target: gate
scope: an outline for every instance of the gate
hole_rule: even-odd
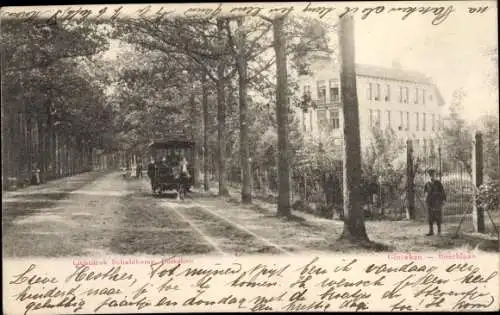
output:
[[[483,183],[482,178],[483,171],[482,166],[482,139],[479,133],[471,144],[470,159],[462,160],[458,159],[447,150],[439,146],[435,149],[431,146],[420,146],[409,141],[409,162],[407,167],[413,167],[413,177],[408,178],[414,182],[414,196],[415,220],[424,221],[427,217],[424,196],[424,185],[430,179],[426,171],[432,168],[436,170],[439,178],[443,185],[447,197],[443,209],[443,223],[447,231],[456,235],[480,231],[485,238],[498,242],[499,234],[497,224],[493,218],[489,209],[479,209],[476,205],[476,197],[479,191],[478,187]]]
[[[443,209],[443,220],[448,223],[460,221],[464,214],[472,209],[474,197],[474,185],[472,180],[471,165],[471,161],[461,161],[456,159],[439,146],[437,148],[415,145],[413,151],[415,201],[416,219],[422,220],[426,218],[426,209],[424,197],[424,185],[431,179],[427,173],[428,169],[435,169],[444,187],[447,199]]]

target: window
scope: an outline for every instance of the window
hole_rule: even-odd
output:
[[[404,115],[403,111],[400,111],[400,119],[399,130],[403,130],[404,126]]]
[[[369,111],[369,123],[370,127],[373,127],[374,126],[373,115],[373,111],[371,108]]]
[[[431,126],[432,130],[433,132],[435,129],[435,122],[436,124],[435,119],[435,114],[432,114],[432,128]]]
[[[309,85],[305,85],[304,88],[304,95],[306,95],[310,97],[311,97],[311,86]]]
[[[375,98],[376,101],[380,101],[380,84],[377,83],[376,85]]]
[[[367,98],[368,100],[372,100],[372,83],[368,83],[367,88]]]
[[[303,131],[305,132],[307,131],[306,116],[305,112],[302,112],[302,123]]]
[[[390,85],[388,84],[387,83],[386,88],[385,101],[388,102],[390,101],[391,97]]]
[[[403,103],[403,87],[400,86],[399,89],[399,93],[400,91],[399,96],[399,102],[402,103]]]
[[[386,111],[387,119],[387,128],[389,128],[390,130],[391,126],[391,114],[390,110],[388,110]]]
[[[427,154],[427,148],[428,150],[427,145],[427,140],[425,139],[423,139],[423,151],[426,156]]]
[[[406,126],[405,130],[409,130],[410,128],[410,113],[408,112],[406,112]]]
[[[420,127],[419,120],[420,116],[419,118],[419,113],[417,113],[419,112],[415,113],[416,129],[416,131],[419,131]]]
[[[330,92],[330,102],[338,102],[339,100],[339,89],[337,81],[333,80],[330,80],[329,84],[331,85],[329,86]]]
[[[310,129],[309,129],[311,133],[313,130],[313,116],[312,111],[309,111],[309,117]]]
[[[377,126],[381,127],[381,111],[379,108],[377,111],[376,124]]]
[[[425,106],[426,102],[426,90],[422,90],[422,104],[424,104]]]
[[[415,90],[415,94],[414,103],[417,104],[418,104],[419,96],[419,90],[417,87]]]
[[[433,97],[431,93],[429,93],[429,100],[432,101],[433,99]]]
[[[326,86],[325,81],[319,81],[317,82],[318,96],[318,102],[321,104],[326,104]]]
[[[337,110],[330,110],[330,118],[331,128],[334,129],[339,129],[340,127],[340,122],[339,111]]]
[[[328,120],[327,122],[326,111],[324,110],[317,110],[317,115],[318,129],[323,130],[327,128]]]
[[[403,103],[406,104],[408,104],[409,98],[409,91],[408,87],[405,87],[404,90],[405,94],[404,95]]]
[[[425,131],[426,131],[426,113],[421,114],[423,115],[422,118],[423,122],[422,123],[422,130]]]
[[[438,130],[441,130],[442,126],[442,119],[440,114],[438,114],[438,118],[437,127]]]

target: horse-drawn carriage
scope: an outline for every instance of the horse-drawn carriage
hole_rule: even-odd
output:
[[[190,141],[176,140],[160,140],[151,142],[149,149],[152,160],[148,168],[148,175],[151,179],[153,194],[158,195],[170,191],[175,191],[178,197],[183,199],[186,192],[193,186],[193,177],[194,171],[193,167],[194,155],[194,142]]]

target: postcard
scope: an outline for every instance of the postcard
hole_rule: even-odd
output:
[[[445,311],[482,312],[499,310],[499,261],[500,197],[497,10],[496,1],[349,2],[129,4],[2,7],[0,29],[2,36],[1,77],[3,308],[7,315],[202,312]]]

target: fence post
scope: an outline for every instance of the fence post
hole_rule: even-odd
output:
[[[413,154],[413,145],[412,140],[407,140],[406,144],[407,152],[407,164],[406,168],[407,182],[407,197],[408,207],[409,219],[414,220],[416,216],[415,213],[415,200],[414,181],[415,173],[414,175]]]
[[[438,160],[439,166],[438,164],[439,168],[439,179],[441,182],[442,178],[442,171],[443,173],[442,166],[442,150],[440,145],[438,148]]]
[[[476,132],[474,142],[473,140],[472,160],[473,185],[478,189],[483,183],[483,145],[482,136],[481,132]],[[485,233],[484,210],[480,207],[478,207],[477,196],[478,198],[477,189],[474,190],[473,207],[473,218],[474,232]]]

